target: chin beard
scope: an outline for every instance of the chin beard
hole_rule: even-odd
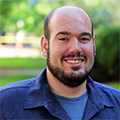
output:
[[[83,72],[85,73],[81,72],[77,72],[78,68],[72,68],[73,70],[74,71],[70,73],[63,71],[65,70],[62,70],[59,68],[52,65],[49,59],[49,56],[47,59],[47,66],[49,70],[55,78],[65,85],[72,88],[75,87],[79,86],[80,85],[85,82],[85,81],[88,77],[88,75],[89,75],[91,71],[91,69],[89,73],[87,71]]]
[[[87,80],[88,74],[86,73],[87,74],[79,73],[79,74],[74,72],[70,73],[66,73],[63,71],[62,71],[58,68],[54,68],[48,65],[48,68],[54,77],[58,80],[65,85],[69,87],[73,87],[71,88],[76,87],[80,85],[85,82],[86,78]]]

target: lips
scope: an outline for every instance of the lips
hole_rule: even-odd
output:
[[[75,67],[80,68],[84,65],[84,61],[88,60],[87,59],[85,55],[81,54],[67,54],[69,55],[64,55],[62,58],[62,62],[63,60],[67,68],[68,67],[72,68]]]
[[[83,62],[83,60],[65,60],[67,63],[76,64]]]

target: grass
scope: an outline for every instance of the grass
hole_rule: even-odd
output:
[[[0,58],[0,68],[3,69],[16,69],[14,68],[21,69],[41,69],[45,68],[46,64],[46,59],[44,58]]]
[[[0,88],[2,86],[10,83],[19,81],[31,78],[36,77],[36,75],[10,75],[6,76],[1,76],[0,79]]]
[[[15,57],[17,58],[0,58],[0,69],[44,69],[46,66],[46,59],[41,57],[42,58],[19,58]],[[37,75],[17,75],[11,74],[13,75],[6,75],[8,76],[1,75],[0,78],[0,86],[2,86],[9,83],[18,81],[34,77]]]
[[[120,91],[120,82],[106,82],[108,83],[103,83],[117,89]]]

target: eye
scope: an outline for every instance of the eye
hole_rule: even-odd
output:
[[[81,42],[86,43],[91,40],[89,39],[91,38],[85,37],[83,37],[79,39]]]
[[[79,40],[84,41],[89,41],[91,39],[87,38],[82,38]]]
[[[70,40],[66,38],[59,38],[59,40],[64,41]]]

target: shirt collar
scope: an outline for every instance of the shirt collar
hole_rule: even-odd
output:
[[[46,103],[54,101],[54,96],[53,98],[51,91],[50,93],[49,87],[46,80],[46,69],[44,69],[41,74],[37,76],[35,80],[34,80],[29,88],[28,93],[24,107],[26,109],[34,108],[42,106],[44,106]]]
[[[50,90],[49,89],[48,82],[47,84],[46,77],[46,68],[45,68],[40,75],[37,76],[35,80],[34,80],[29,88],[28,93],[25,104],[25,106],[23,107],[28,108],[33,108],[42,106],[47,102],[54,102],[55,99],[52,94]],[[109,107],[113,107],[113,104],[111,102],[96,84],[95,85],[91,77],[89,75],[87,83],[88,90],[88,94],[92,101],[94,101],[95,104],[99,107],[101,106],[102,108],[101,109],[105,106]],[[97,84],[99,84],[98,82]]]
[[[96,107],[97,105],[99,109],[103,109],[105,107],[103,106],[109,107],[113,107],[114,106],[104,92],[103,93],[104,88],[102,84],[95,82],[94,83],[92,79],[89,75],[87,83],[88,89],[89,94],[88,92],[90,99],[91,97],[92,102],[93,100],[96,105]],[[99,87],[100,86],[102,87]]]
[[[102,84],[95,82],[93,82],[93,81],[89,76],[87,82],[88,96],[88,100],[86,105],[86,109],[85,109],[83,118],[88,120],[89,119],[91,118],[96,114],[102,110],[106,107],[107,107],[109,108],[114,107],[114,106],[109,99],[109,97],[107,97],[103,91],[104,89],[102,85]]]

